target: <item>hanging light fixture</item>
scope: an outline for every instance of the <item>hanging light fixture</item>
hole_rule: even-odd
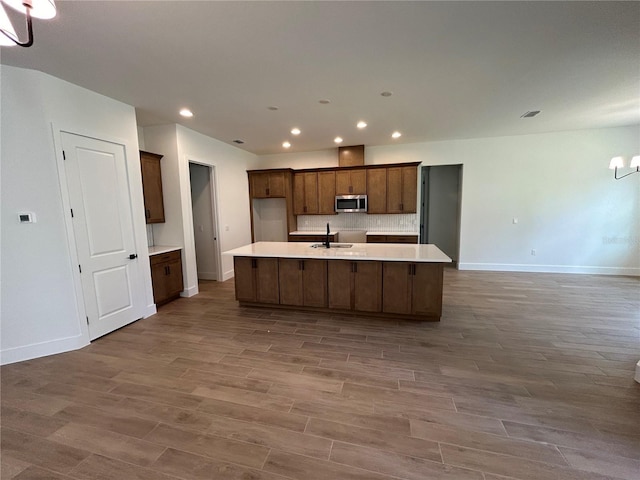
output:
[[[49,19],[56,17],[56,8],[54,0],[1,0],[0,7],[0,45],[5,46],[10,46],[17,45],[23,47],[29,47],[33,45],[33,35],[32,18]],[[25,15],[27,33],[28,37],[26,41],[21,42],[13,27],[5,10],[4,5],[8,6],[20,13]]]
[[[636,155],[631,158],[629,168],[635,168],[635,171],[626,174],[619,177],[617,174],[618,168],[624,168],[624,157],[620,156],[613,157],[610,162],[609,168],[614,170],[614,178],[617,180],[626,177],[635,173],[640,173],[640,155]]]

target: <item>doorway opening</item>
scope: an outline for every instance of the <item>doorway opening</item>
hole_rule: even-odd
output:
[[[193,237],[194,239],[197,274],[198,280],[212,280],[219,281],[222,277],[220,270],[221,264],[218,235],[215,181],[215,167],[189,161],[189,167],[192,210]]]
[[[462,180],[462,165],[422,166],[421,179],[421,204],[420,227],[420,244],[434,244],[453,260],[453,266],[457,268],[459,257]]]

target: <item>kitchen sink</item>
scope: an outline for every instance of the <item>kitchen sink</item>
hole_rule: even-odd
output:
[[[330,243],[330,248],[351,248],[354,244],[342,243]],[[326,245],[322,243],[319,243],[311,245],[311,248],[326,248]]]

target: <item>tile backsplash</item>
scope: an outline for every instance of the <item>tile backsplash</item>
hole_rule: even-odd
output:
[[[328,222],[332,230],[359,230],[389,232],[418,232],[418,218],[417,214],[376,214],[354,213],[342,213],[335,215],[299,215],[297,218],[297,231],[324,231]]]

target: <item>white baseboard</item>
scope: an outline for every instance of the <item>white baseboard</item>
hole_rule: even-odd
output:
[[[198,279],[201,280],[212,280],[216,281],[217,279],[217,274],[214,272],[198,272]]]
[[[232,268],[231,270],[224,272],[223,273],[223,280],[221,281],[226,281],[234,277],[234,271]]]
[[[8,349],[0,351],[0,364],[4,365],[65,352],[79,349],[89,345],[88,339],[83,336],[76,336],[18,347]]]
[[[577,266],[559,265],[543,265],[521,264],[501,264],[479,263],[458,263],[458,270],[493,271],[518,272],[543,273],[559,273],[582,274],[614,275],[631,276],[640,276],[640,268],[618,267]]]
[[[183,290],[180,294],[181,297],[191,297],[198,294],[199,290],[197,285],[194,286],[190,287],[189,287]]]

